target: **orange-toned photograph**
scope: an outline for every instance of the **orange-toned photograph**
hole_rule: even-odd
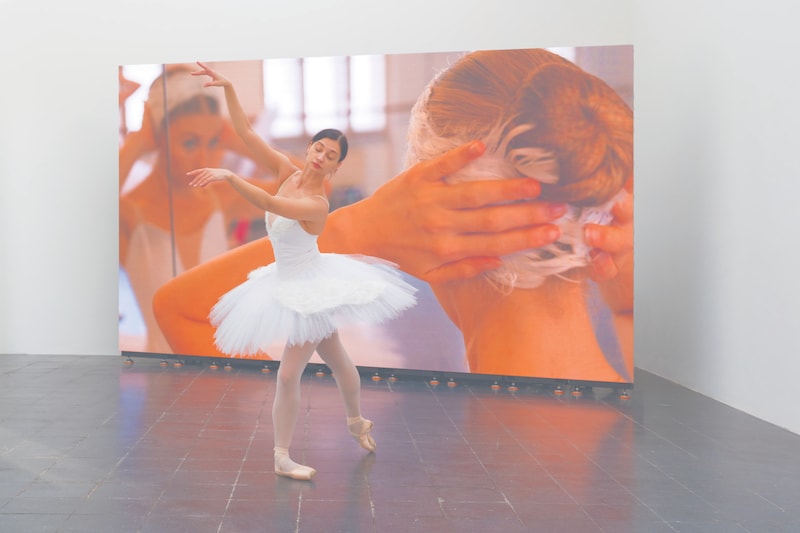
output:
[[[120,349],[124,352],[200,356],[307,361],[377,367],[620,383],[633,382],[633,49],[629,46],[587,47],[276,59],[120,67]]]

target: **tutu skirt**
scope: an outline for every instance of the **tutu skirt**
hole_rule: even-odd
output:
[[[372,257],[317,253],[302,264],[288,268],[278,262],[252,270],[244,282],[222,296],[212,310],[210,316],[211,323],[216,327],[215,344],[222,352],[233,356],[263,353],[268,345],[282,341],[289,345],[318,342],[329,336],[338,328],[355,323],[376,324],[395,317],[416,303],[415,288],[406,282],[394,265]]]

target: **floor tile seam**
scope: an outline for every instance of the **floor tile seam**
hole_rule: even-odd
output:
[[[669,527],[674,531],[681,531],[673,526],[676,522],[681,523],[688,523],[692,524],[697,522],[689,520],[671,519],[673,520],[668,519],[663,516],[655,509],[647,505],[648,510],[656,516],[661,520]],[[717,521],[715,520],[720,517],[716,517],[710,520]],[[702,521],[698,523],[705,523],[705,521]]]
[[[505,432],[512,437],[513,441],[520,446],[536,465],[542,467],[544,471],[551,480],[558,485],[560,489],[572,499],[574,503],[578,504],[570,492],[558,482],[557,476],[554,476],[552,472],[547,469],[546,464],[542,463],[536,456],[536,454],[532,451],[516,436],[515,432],[496,416],[495,411],[487,408],[487,411],[492,413],[496,421],[503,427]],[[466,442],[475,456],[478,462],[495,485],[497,489],[502,491],[497,484],[497,482],[491,472],[468,441]],[[541,417],[537,417],[542,421],[554,429],[557,433],[561,434],[557,427],[546,419]],[[570,439],[564,439],[578,452],[588,458],[589,457],[568,440]],[[513,401],[523,401],[516,394],[512,392]],[[477,400],[482,404],[484,403],[481,397],[476,395]]]
[[[496,415],[496,411],[486,406],[482,397],[473,393],[473,395],[485,410],[492,414],[493,419],[501,426],[506,434],[511,436],[513,441],[527,454],[536,465],[542,466],[542,464],[533,452],[518,438],[513,430]],[[471,444],[467,441],[470,449],[476,456],[483,469],[487,472],[494,483],[494,478],[491,473],[475,451]],[[516,395],[516,394],[512,392],[513,401],[521,401]],[[537,417],[541,420],[547,422],[545,418]],[[552,428],[554,424],[548,423]],[[548,475],[552,478],[552,476],[548,471]]]
[[[27,442],[39,442],[37,441],[32,441],[30,438],[24,437],[19,432],[13,432],[17,438],[23,439],[14,447],[0,449],[0,457],[5,457],[17,450]],[[82,435],[79,439],[74,441],[69,449],[65,450],[63,454],[59,454],[59,456],[67,455],[69,451],[71,451],[79,447],[89,438],[91,434]],[[93,425],[92,429],[95,430],[103,427],[121,411],[117,407],[114,412],[105,417],[99,424]],[[43,427],[38,430],[40,432],[45,430]],[[4,420],[0,420],[1,424]],[[9,429],[10,432],[13,431]]]
[[[424,463],[422,456],[420,447],[418,442],[410,428],[407,417],[403,411],[400,411],[398,414],[403,422],[406,431],[409,439],[416,453],[418,460],[422,463]]]
[[[604,532],[608,531],[596,520],[588,512],[584,505],[579,503],[576,503],[582,514],[593,524],[597,527],[598,531]],[[615,532],[615,530],[612,530],[607,533]]]
[[[207,430],[215,412],[223,405],[234,384],[233,380],[226,380],[226,384],[219,396],[217,401],[211,409],[198,434],[198,438],[202,438],[202,434]],[[198,378],[201,374],[205,374],[207,370],[205,368],[202,372],[198,374]],[[250,440],[248,443],[249,446],[253,436],[251,432]],[[256,418],[256,425],[257,427],[259,418]],[[259,411],[259,416],[260,418],[261,411]]]
[[[625,401],[624,405],[628,406],[623,409],[620,400],[612,400],[605,398],[600,401],[600,403],[608,407],[618,413],[622,418],[629,420],[631,423],[642,426],[636,420],[633,414],[630,412],[633,401],[632,399]]]
[[[519,521],[521,525],[525,526],[525,521],[524,521],[515,507],[503,490],[498,488],[498,489],[504,500],[506,504],[510,507],[518,521]]]
[[[486,470],[485,466],[480,462],[479,457],[471,444],[467,439],[463,432],[456,422],[454,421],[446,407],[442,403],[438,395],[432,394],[434,400],[442,411],[452,427],[454,428],[461,439],[468,448],[470,452],[479,462],[484,470]],[[471,389],[467,388],[470,394],[474,397],[474,394]],[[428,388],[433,392],[429,383]]]
[[[547,476],[567,495],[572,499],[575,504],[580,505],[580,503],[574,498],[572,494],[559,480],[559,476],[555,473],[553,473],[552,468],[548,468],[547,463],[539,460],[534,452],[528,451],[527,447],[520,445],[532,458],[537,465],[540,466]],[[589,455],[585,453],[575,446],[573,444],[573,449],[585,458],[589,462],[611,478],[621,488],[630,494],[635,497],[627,487],[618,480],[598,463]]]
[[[410,428],[409,421],[404,411],[400,410],[396,413],[400,418],[417,455],[417,458],[422,462],[421,450],[417,441],[414,437],[413,433]],[[392,381],[386,379],[386,392],[390,394],[397,394],[398,391],[395,392]],[[397,401],[395,400],[394,404],[396,405]],[[427,390],[430,390],[429,386]]]
[[[305,408],[300,412],[298,412],[297,422],[302,424],[302,444],[303,442],[301,458],[302,456],[302,464],[307,464],[307,460],[306,453],[311,447],[312,440],[311,436],[312,430],[312,413],[314,410],[311,394],[307,394]]]
[[[52,467],[52,464],[50,466],[36,473],[34,477],[23,486],[11,499],[19,497],[35,483],[39,479],[41,475]],[[32,471],[30,475],[33,475]]]
[[[446,505],[474,505],[498,503],[504,503],[512,510],[514,518],[518,521],[520,526],[525,526],[525,522],[505,495],[503,493],[503,500],[492,501],[478,500],[449,500],[437,494],[437,499],[440,511],[446,520],[451,521],[459,516],[451,516],[446,509]]]
[[[661,473],[667,478],[677,484],[682,488],[690,493],[700,501],[718,512],[720,509],[715,505],[700,495],[678,479],[647,459],[640,454],[637,454],[639,457]],[[652,512],[659,514],[649,505],[642,501],[643,504]],[[659,515],[660,518],[664,519],[664,518]]]
[[[758,492],[753,491],[745,486],[745,490],[758,497],[762,499],[775,507],[782,512],[787,512],[788,510],[765,496]]]
[[[66,459],[71,458],[68,453],[79,447],[89,438],[88,434],[79,440],[71,447],[63,452],[55,462],[38,473],[34,481],[41,478],[49,472],[58,466],[62,459]],[[119,461],[117,461],[109,472],[104,472],[102,479],[105,479],[109,474],[115,470],[119,463]],[[93,493],[97,486],[97,482],[96,479],[94,488],[90,490],[89,494]]]
[[[303,504],[305,500],[304,496],[303,491],[300,491],[298,498],[297,512],[296,516],[295,525],[295,533],[300,533],[300,527],[302,515]]]
[[[28,369],[33,366],[37,366],[42,362],[39,358],[23,355],[24,360],[24,364],[20,366],[16,366],[10,370],[4,370],[0,373],[0,377],[5,376]],[[53,372],[58,370],[61,365],[52,368],[44,374],[49,374]],[[62,360],[58,362],[63,363]],[[58,357],[64,357],[63,355]],[[51,361],[48,358],[47,361]],[[51,359],[54,361],[56,359]]]
[[[584,505],[580,505],[582,512],[593,522],[598,525],[598,528],[602,531],[607,531],[610,533],[615,533],[618,531],[618,527],[614,527],[613,529],[604,528],[595,520],[591,516],[586,509]],[[674,528],[672,524],[663,517],[658,514],[655,510],[648,508],[651,513],[660,520],[659,524],[664,525],[668,527],[676,533],[681,531]]]
[[[369,486],[369,482],[367,482],[368,488],[368,498],[370,509],[370,514],[372,521],[372,526],[373,532],[377,532],[377,528],[376,519],[377,521],[376,512],[376,503],[372,497],[372,493]]]
[[[163,420],[169,410],[169,406],[152,422],[140,436],[133,445],[130,446],[114,465],[109,472],[107,472],[103,478],[96,482],[94,486],[89,492],[86,498],[90,498],[103,484],[109,480],[114,473],[118,471],[120,465],[124,463],[131,455],[132,451],[150,434],[154,425]],[[182,466],[187,459],[191,449],[187,449],[183,456],[179,460],[178,464],[175,469],[171,472],[170,478],[164,480],[164,484],[174,480],[176,472],[180,470]],[[156,501],[160,500],[164,493],[164,488],[160,494]],[[175,403],[176,399],[170,404],[170,408]]]
[[[695,460],[699,460],[699,457],[682,447],[665,436],[646,425],[638,421],[631,416],[623,413],[623,415],[630,420],[635,426],[656,438],[679,450]]]
[[[743,489],[743,491],[751,496],[754,496],[761,499],[766,503],[774,507],[776,511],[786,512],[788,510],[767,497],[745,485],[736,487]],[[676,483],[698,497],[701,500],[711,506],[716,510],[720,510],[714,503],[707,500],[701,496],[694,490],[678,480],[674,478],[673,479]]]
[[[194,375],[194,376],[175,396],[167,407],[163,409],[159,416],[149,424],[146,429],[124,455],[120,459],[111,470],[106,477],[106,479],[118,469],[120,465],[128,458],[133,450],[144,440],[151,434],[155,425],[162,422],[175,405],[184,397],[187,392],[206,371],[206,368]],[[191,450],[190,448],[180,460],[178,465],[173,473],[172,479],[174,479],[175,472],[179,470],[186,460]],[[218,408],[222,401],[224,393],[215,405],[214,410]],[[200,431],[202,434],[203,428],[208,426],[209,420],[208,418],[203,425]],[[227,382],[226,393],[232,386],[232,382]],[[193,439],[195,443],[200,439],[199,435]]]
[[[223,512],[223,518],[227,516],[232,501],[234,501],[234,496],[244,470],[244,466],[249,458],[251,450],[261,427],[261,417],[264,411],[264,405],[263,403],[256,419],[254,426],[249,437],[247,447],[246,447],[230,493]]]
[[[73,510],[69,515],[65,521],[65,523],[74,517],[102,516],[110,516],[110,514],[94,512],[96,513],[80,512],[77,510]],[[141,527],[146,521],[149,517],[153,508],[154,508],[156,503],[154,502],[148,509],[147,514],[138,517],[139,523],[136,531],[140,531]],[[61,530],[57,530],[57,532]]]
[[[723,440],[704,433],[699,429],[685,423],[671,414],[668,414],[670,419],[681,426],[685,430],[715,444],[720,448],[735,454],[735,450],[728,445],[728,441]],[[673,445],[691,455],[693,459],[698,459],[700,458],[685,448],[667,439],[665,439]]]
[[[506,494],[499,486],[495,477],[490,470],[482,460],[479,454],[447,411],[442,404],[438,396],[434,395],[435,399],[451,424],[456,430],[483,471],[491,481],[494,489],[498,491],[508,504],[508,499]],[[487,408],[484,403],[481,397],[475,394],[471,388],[467,387],[466,389],[472,397],[476,399],[483,408],[492,413],[495,419],[513,439],[517,444],[521,444],[513,432],[501,421],[497,417],[494,411]],[[526,451],[538,465],[538,462],[533,455]],[[518,515],[515,510],[515,514]]]
[[[705,434],[697,430],[690,428],[691,429],[706,439],[711,441],[719,446],[718,450],[713,451],[718,454],[720,450],[730,453],[730,457],[734,459],[742,459],[747,460],[751,457],[745,453],[749,451],[735,448],[731,445],[736,441],[730,440],[725,440]],[[786,452],[786,450],[779,450],[783,453],[788,456],[796,457],[796,450],[792,450],[792,452]],[[763,452],[769,453],[768,449]],[[798,441],[797,445],[800,445],[800,441]]]
[[[142,513],[140,517],[139,528],[137,531],[141,531],[141,526],[147,523],[147,522],[153,515],[153,511],[157,505],[161,500],[164,493],[164,489],[162,489],[158,497],[151,501],[148,499],[150,502],[147,508],[146,512]],[[89,499],[87,496],[87,500]]]
[[[631,497],[644,506],[649,508],[649,506],[634,493],[629,487],[622,483],[616,478],[612,472],[605,468],[592,457],[587,455],[587,458],[592,464],[616,483],[618,488],[620,488],[629,494]],[[688,487],[683,487],[688,490]]]
[[[448,521],[452,520],[448,512],[446,511],[445,506],[446,500],[439,495],[437,493],[437,499],[438,507],[443,517]]]

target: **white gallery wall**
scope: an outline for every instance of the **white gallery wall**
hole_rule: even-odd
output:
[[[800,109],[798,105],[800,33],[795,28],[799,10],[796,3],[776,0],[734,3],[705,0],[637,3],[632,16],[635,48],[636,206],[636,365],[800,434],[800,411],[793,379],[800,374],[800,209],[796,206],[800,191]]]
[[[747,8],[720,2],[678,0],[669,4],[587,0],[549,1],[376,2],[372,0],[277,2],[185,0],[133,2],[0,0],[0,353],[117,355],[117,66],[122,64],[347,54],[423,52],[487,48],[621,44],[635,44],[636,188],[636,358],[639,366],[798,433],[800,418],[789,379],[800,372],[796,274],[800,261],[794,249],[800,222],[792,193],[800,193],[795,160],[798,116],[792,92],[797,85],[794,51],[800,48],[787,2],[768,1]]]

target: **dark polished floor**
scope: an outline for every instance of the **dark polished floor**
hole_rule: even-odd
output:
[[[37,356],[0,356],[0,531],[7,532],[290,532],[352,532],[691,531],[800,531],[800,437],[641,371],[629,400],[606,388],[587,389],[581,397],[554,394],[552,388],[520,383],[519,391],[493,390],[485,380],[432,386],[427,378],[406,376],[398,381],[364,379],[362,398],[365,414],[376,421],[377,455],[366,455],[346,433],[343,410],[332,377],[311,372],[304,377],[302,414],[293,445],[293,456],[319,470],[312,483],[279,478],[272,473],[270,411],[276,377],[253,366],[211,369],[208,364],[162,365],[158,359],[136,358],[132,366],[119,357]]]

